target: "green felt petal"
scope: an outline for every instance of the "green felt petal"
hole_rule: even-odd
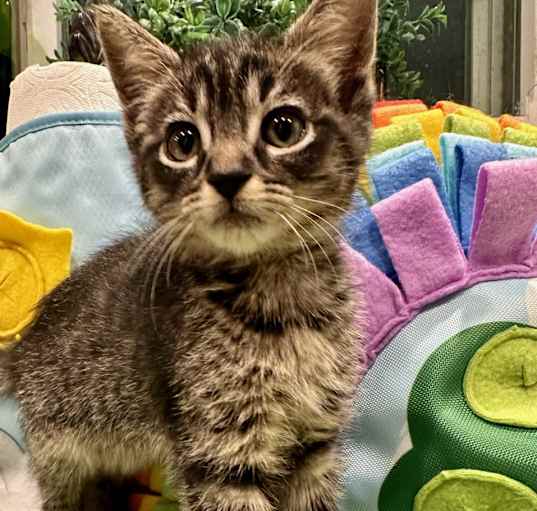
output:
[[[464,384],[465,397],[471,409],[480,417],[491,422],[526,428],[537,428],[537,329],[514,327],[495,336],[477,351],[469,364],[465,375]]]
[[[378,511],[413,511],[415,498],[422,487],[441,472],[462,469],[473,469],[504,475],[522,483],[537,493],[537,429],[514,427],[492,423],[484,420],[473,412],[468,405],[463,390],[464,377],[470,362],[477,352],[495,336],[512,328],[515,324],[511,322],[497,322],[478,325],[461,332],[445,342],[431,355],[420,371],[412,388],[408,405],[408,425],[413,447],[396,463],[382,486],[378,502]],[[486,511],[504,511],[503,507],[495,506]],[[464,511],[453,506],[445,511]],[[528,325],[517,325],[524,330]],[[526,377],[531,381],[531,374]]]
[[[510,511],[537,511],[537,494],[525,485],[505,476],[488,472],[473,470],[452,470],[441,473],[422,488],[416,497],[414,505],[414,511],[489,511],[493,510]]]

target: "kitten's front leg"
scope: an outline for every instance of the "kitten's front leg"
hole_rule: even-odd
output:
[[[341,489],[340,475],[341,469],[341,455],[336,443],[319,442],[305,447],[300,455],[295,469],[290,477],[287,494],[282,503],[281,511],[336,511],[338,507],[338,501]]]
[[[42,511],[80,511],[84,510],[82,498],[86,481],[78,467],[67,460],[55,459],[44,455],[41,457],[32,457],[31,463],[32,471],[37,480],[41,497],[42,505]]]
[[[251,481],[246,481],[240,478],[225,478],[211,477],[204,471],[192,466],[185,471],[185,493],[189,511],[275,511],[275,508],[263,490],[262,486]]]

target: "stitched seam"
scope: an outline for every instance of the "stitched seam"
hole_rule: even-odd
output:
[[[64,126],[102,125],[103,126],[122,126],[121,118],[115,112],[106,112],[104,115],[110,118],[99,118],[97,112],[94,117],[86,114],[76,115],[78,114],[52,114],[52,116],[44,116],[19,127],[14,130],[12,134],[8,135],[2,140],[0,140],[0,153],[4,152],[9,146],[28,135],[41,132],[47,129]],[[48,117],[57,117],[50,119],[47,122]]]

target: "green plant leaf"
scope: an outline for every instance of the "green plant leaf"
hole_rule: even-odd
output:
[[[230,9],[229,17],[233,17],[237,16],[241,8],[241,0],[232,0],[231,11]]]
[[[151,29],[151,24],[150,20],[146,19],[147,18],[143,18],[139,20],[139,24],[146,29],[149,30]]]
[[[232,0],[215,0],[215,5],[217,13],[220,18],[225,19],[228,17],[231,11],[232,7]]]
[[[223,30],[228,34],[232,36],[238,36],[242,28],[241,26],[237,20],[228,20],[224,22],[223,26]]]

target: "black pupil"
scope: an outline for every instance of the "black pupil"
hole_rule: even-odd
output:
[[[174,138],[176,142],[179,146],[184,154],[187,155],[191,153],[196,143],[196,136],[193,129],[185,127],[180,129],[176,134]]]
[[[281,114],[274,118],[273,123],[273,129],[279,140],[283,142],[288,142],[292,137],[294,133],[294,129],[295,119],[287,115]]]

